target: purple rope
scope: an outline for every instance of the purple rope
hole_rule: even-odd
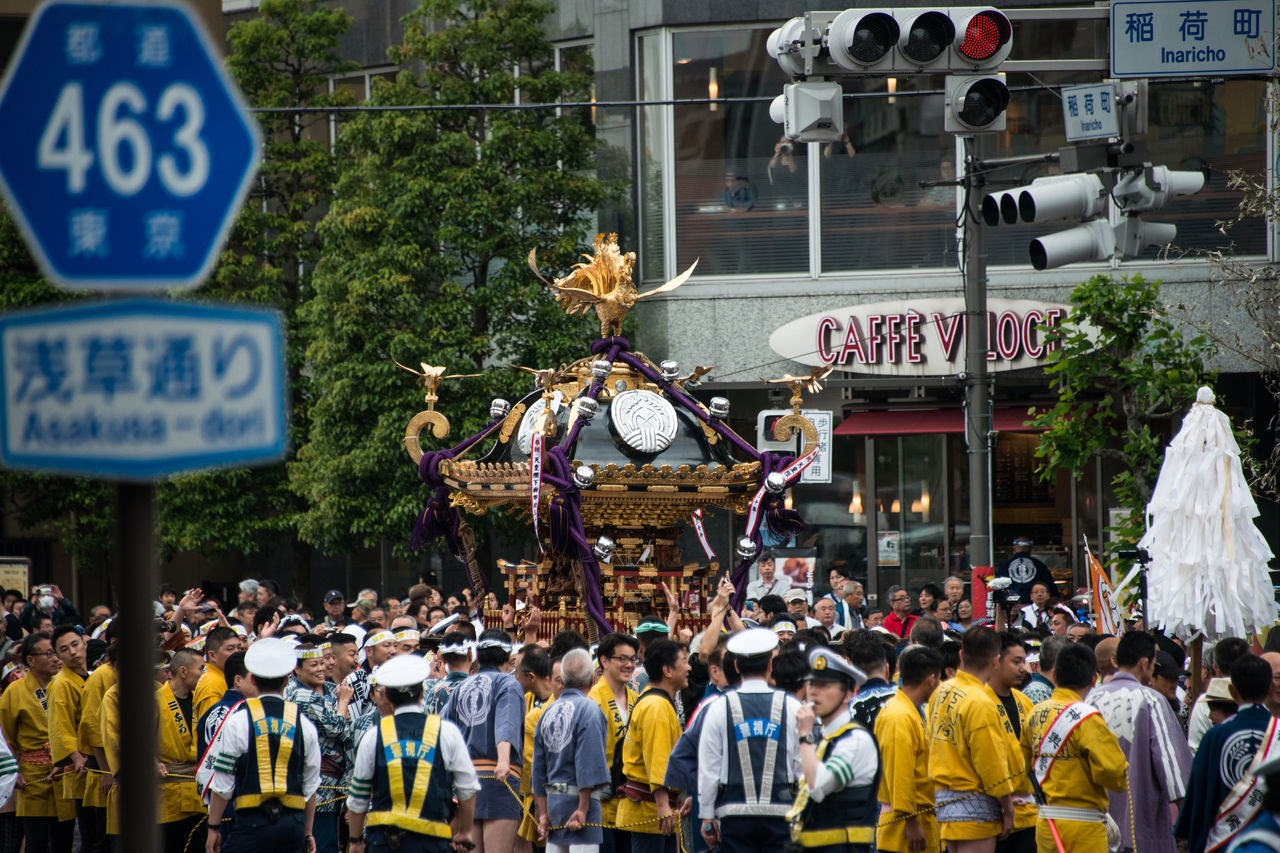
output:
[[[586,426],[587,421],[580,417],[575,421],[573,426],[560,443],[559,447],[568,448],[575,442],[580,432]],[[619,352],[630,344],[623,338],[611,338],[603,340],[614,342],[607,349],[605,358],[612,363],[618,359]],[[598,400],[599,394],[603,387],[603,383],[593,379],[587,390],[587,396],[594,400]],[[600,354],[593,343],[592,350],[593,354]]]

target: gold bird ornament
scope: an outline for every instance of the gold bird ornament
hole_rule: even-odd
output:
[[[623,319],[638,300],[670,292],[682,285],[691,275],[697,265],[697,260],[683,273],[659,287],[641,294],[637,292],[632,276],[636,256],[634,252],[621,253],[616,234],[597,234],[594,241],[594,256],[584,255],[586,263],[576,263],[568,276],[550,281],[543,277],[537,265],[535,247],[528,255],[529,266],[538,278],[554,291],[556,300],[569,316],[594,310],[601,323],[601,337],[621,336]]]

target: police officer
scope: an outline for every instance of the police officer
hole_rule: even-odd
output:
[[[234,802],[235,814],[227,840],[226,853],[277,853],[302,849],[309,853],[316,853],[312,827],[321,760],[318,735],[314,724],[282,697],[283,687],[297,664],[295,649],[282,639],[268,638],[255,642],[245,654],[245,665],[258,691],[258,698],[247,700],[226,718],[210,784],[209,823],[206,853],[219,853],[222,847],[219,826],[228,802]]]
[[[366,733],[358,746],[347,804],[351,853],[394,851],[402,853],[447,853],[475,848],[473,833],[475,795],[481,788],[461,732],[453,723],[423,711],[423,684],[430,674],[429,663],[417,655],[398,655],[377,668],[373,673],[374,697],[384,715],[377,726]],[[450,805],[457,798],[457,831],[450,831]]]
[[[866,675],[829,648],[817,647],[809,653],[808,704],[800,708],[795,718],[804,780],[798,797],[787,817],[792,823],[792,839],[807,850],[819,850],[825,853],[865,853],[871,849],[880,810],[877,795],[881,767],[874,734],[853,720],[848,706],[857,688],[866,680]],[[815,718],[821,722],[821,739],[815,731]]]
[[[698,803],[702,837],[726,853],[742,851],[778,851],[789,838],[785,816],[793,801],[801,769],[796,719],[802,705],[795,697],[769,686],[773,652],[779,644],[777,635],[770,629],[752,628],[731,636],[726,647],[734,656],[742,682],[738,690],[727,694],[708,710],[699,747]]]

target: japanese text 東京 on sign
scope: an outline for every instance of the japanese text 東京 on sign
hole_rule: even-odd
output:
[[[0,457],[10,466],[143,479],[187,469],[271,460],[283,454],[286,441],[281,325],[275,312],[204,305],[133,300],[6,315],[0,319],[0,385],[3,391],[3,434],[0,438]]]

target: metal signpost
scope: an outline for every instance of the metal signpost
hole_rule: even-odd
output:
[[[1112,77],[1185,77],[1239,74],[1266,74],[1275,71],[1276,3],[1272,0],[1116,0],[1111,5],[1110,61]]]
[[[197,286],[208,276],[258,167],[261,145],[257,126],[223,68],[221,56],[189,8],[171,0],[116,3],[52,0],[33,13],[0,88],[0,191],[46,277],[64,288],[135,293]],[[158,583],[153,480],[180,471],[269,461],[284,454],[286,435],[282,321],[272,312],[142,300],[88,304],[0,317],[0,462],[53,473],[109,477],[117,482],[117,556],[120,562],[120,674],[122,846],[137,853],[157,850],[153,597]]]

